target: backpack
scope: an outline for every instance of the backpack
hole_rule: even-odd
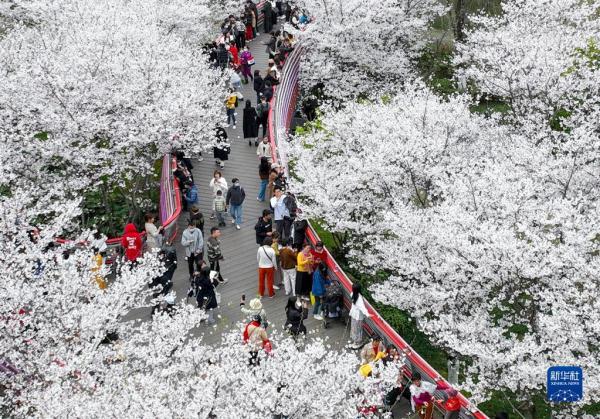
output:
[[[268,112],[268,103],[266,104],[260,103],[256,108],[257,115],[259,119],[262,119],[263,113]]]
[[[297,208],[298,210],[296,199],[294,195],[288,192],[286,198],[284,202],[286,208],[289,212],[290,216],[290,218],[295,218],[297,214]]]

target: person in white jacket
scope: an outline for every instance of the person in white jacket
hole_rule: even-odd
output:
[[[163,228],[162,226],[157,228],[154,223],[155,219],[154,215],[150,214],[145,214],[145,221],[146,241],[147,249],[150,251],[154,249],[160,248],[161,244],[162,237],[160,233]]]
[[[276,260],[276,255],[274,250],[272,247],[273,242],[271,237],[265,237],[263,244],[257,251],[258,273],[258,281],[259,295],[263,298],[265,290],[265,279],[268,293],[270,298],[274,297],[274,292],[273,283],[275,270],[277,269]]]
[[[352,293],[352,305],[349,314],[351,318],[351,338],[353,347],[360,348],[362,343],[362,326],[364,318],[371,317],[365,305],[363,297],[361,293],[361,286],[358,284],[353,284]]]
[[[272,155],[271,146],[269,140],[267,136],[262,137],[262,142],[258,145],[257,150],[256,152],[259,159],[259,161],[262,157],[266,157],[271,164],[272,160]]]
[[[213,190],[213,198],[217,197],[217,191],[222,191],[222,197],[226,196],[228,190],[228,186],[227,181],[223,178],[221,172],[218,170],[214,170],[213,177],[209,183],[209,187]],[[216,215],[216,211],[215,213],[214,209],[210,217],[212,219],[214,219]]]

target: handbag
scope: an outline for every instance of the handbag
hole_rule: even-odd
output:
[[[255,60],[253,56],[252,58],[250,58],[247,62],[248,65],[251,66],[255,65]]]

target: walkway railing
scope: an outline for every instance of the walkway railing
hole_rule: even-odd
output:
[[[284,66],[280,83],[273,98],[269,115],[270,137],[273,153],[273,161],[283,165],[288,176],[287,143],[287,135],[296,107],[299,88],[298,79],[301,58],[303,51],[301,46],[297,46],[293,52],[288,56]],[[371,317],[365,320],[365,328],[369,332],[379,334],[388,344],[392,344],[406,356],[403,371],[408,380],[416,372],[420,373],[424,379],[433,382],[445,381],[436,370],[431,367],[379,314],[369,303],[365,302]],[[336,262],[326,248],[328,256],[327,263],[331,277],[339,281],[343,288],[347,305],[348,306],[352,288],[352,282]],[[481,412],[464,396],[460,395],[461,405],[460,417],[464,419],[470,418],[487,419],[486,415]],[[320,239],[310,223],[307,233],[308,241],[313,245]],[[436,394],[436,397],[441,398],[441,394]]]

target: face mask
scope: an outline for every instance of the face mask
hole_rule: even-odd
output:
[[[238,186],[241,184],[239,182],[235,182],[234,185],[234,186]]]

